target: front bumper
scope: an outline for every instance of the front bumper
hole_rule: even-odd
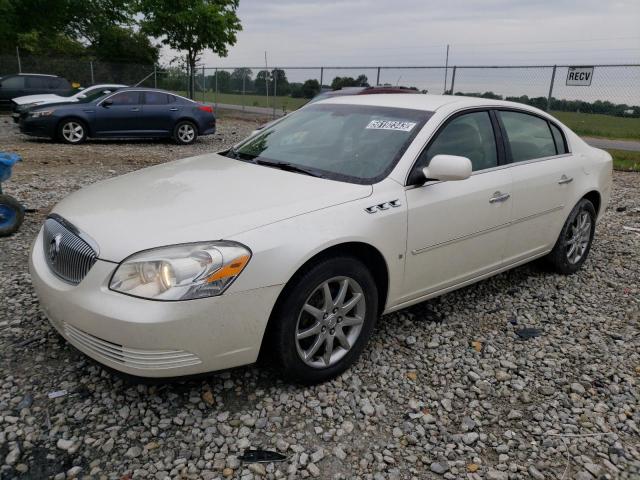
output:
[[[64,338],[81,351],[104,365],[129,374],[144,377],[174,377],[230,368],[255,362],[257,358],[268,319],[282,286],[273,286],[205,299],[171,302],[146,300],[119,294],[108,289],[108,281],[118,264],[98,260],[78,286],[71,285],[61,280],[51,272],[45,260],[41,232],[35,241],[30,257],[30,270],[33,284],[43,309],[50,322]]]
[[[20,132],[27,135],[52,138],[55,137],[57,120],[54,116],[35,118],[27,116],[19,118],[19,126]]]

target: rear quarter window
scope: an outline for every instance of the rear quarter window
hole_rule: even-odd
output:
[[[549,123],[555,143],[556,147],[557,154],[563,154],[568,153],[568,149],[566,143],[565,137],[561,131],[557,126],[552,123]]]

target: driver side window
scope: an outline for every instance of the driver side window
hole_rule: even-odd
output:
[[[460,115],[452,120],[441,130],[430,144],[427,149],[423,151],[416,164],[417,169],[421,169],[428,165],[433,157],[440,154],[461,156],[469,158],[472,164],[472,170],[476,171],[491,168],[498,166],[497,148],[493,128],[488,111],[480,111]]]

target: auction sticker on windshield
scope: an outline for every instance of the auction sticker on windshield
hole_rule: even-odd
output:
[[[372,120],[366,127],[366,129],[372,129],[393,130],[409,132],[416,126],[416,122],[395,121],[379,120]]]

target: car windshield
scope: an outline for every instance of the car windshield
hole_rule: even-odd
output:
[[[420,129],[433,113],[419,110],[385,107],[342,104],[314,104],[291,114],[228,152],[228,156],[244,160],[297,167],[322,177],[358,183],[370,184],[381,180],[390,172]]]

